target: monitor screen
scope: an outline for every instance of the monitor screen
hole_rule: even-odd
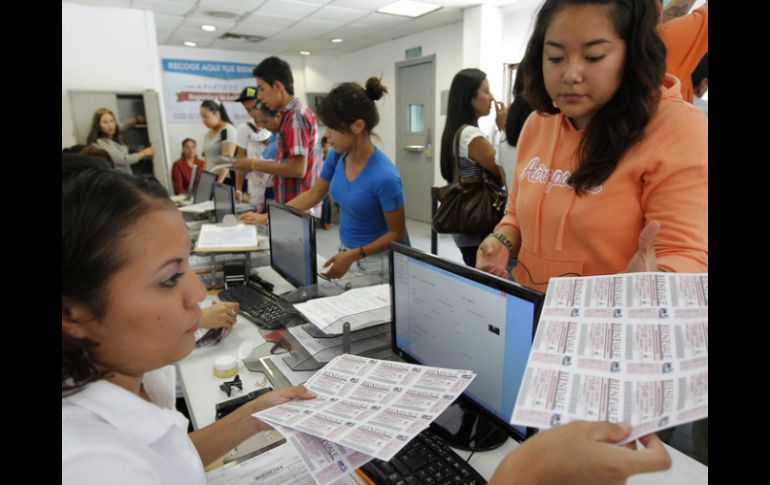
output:
[[[235,205],[235,196],[234,187],[225,184],[215,183],[213,191],[214,197],[214,208],[216,223],[221,223],[226,215],[230,214],[236,216]]]
[[[308,286],[317,283],[317,271],[315,229],[314,218],[308,214],[283,204],[268,200],[269,239],[271,267],[292,285],[296,287]]]
[[[211,199],[213,191],[213,187],[216,180],[216,176],[213,172],[203,171],[201,174],[195,193],[194,204],[205,202]]]
[[[192,170],[191,171],[191,175],[187,190],[188,197],[192,197],[195,191],[196,185],[197,180],[196,180],[199,168],[197,164],[193,164]]]
[[[468,400],[478,412],[488,418],[515,439],[521,440],[531,434],[531,429],[511,425],[510,421],[528,359],[537,323],[544,299],[543,294],[491,275],[396,243],[392,243],[391,279],[392,283],[393,351],[404,360],[430,366],[474,370],[478,375],[464,393],[462,399]]]

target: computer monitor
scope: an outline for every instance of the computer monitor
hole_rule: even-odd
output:
[[[217,177],[214,173],[206,171],[202,171],[198,184],[195,191],[194,204],[205,202],[211,199],[213,191],[213,187],[216,182]]]
[[[437,419],[431,427],[450,444],[459,448],[484,450],[496,447],[510,436],[520,442],[534,433],[534,429],[511,425],[510,421],[528,359],[544,298],[543,294],[484,272],[396,243],[391,243],[391,307],[393,319],[392,350],[405,361],[430,366],[473,370],[477,376],[458,401]]]
[[[213,189],[214,211],[216,223],[221,223],[226,215],[230,214],[234,216],[236,215],[235,206],[235,194],[234,187],[225,184],[215,183]]]
[[[188,198],[192,198],[196,188],[197,176],[199,168],[197,164],[194,163],[191,172],[191,177],[188,186],[187,195],[188,193]]]
[[[302,287],[317,284],[317,269],[315,227],[314,218],[309,214],[275,201],[268,201],[268,213],[270,256],[271,267],[292,285],[296,287]]]

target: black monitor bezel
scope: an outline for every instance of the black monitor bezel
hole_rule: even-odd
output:
[[[297,280],[283,271],[274,264],[273,247],[273,242],[272,219],[270,215],[272,210],[283,210],[301,218],[309,220],[310,258],[311,285],[318,284],[317,263],[316,232],[315,229],[315,218],[311,215],[282,203],[272,200],[267,200],[268,227],[270,250],[270,267],[293,286],[296,288],[307,286],[302,282]]]
[[[198,164],[194,163],[191,169],[191,176],[190,180],[188,184],[188,198],[193,198],[195,194],[197,187],[197,177],[199,169]]]
[[[229,214],[236,216],[237,214],[235,208],[235,191],[234,187],[229,185],[215,182],[213,186],[212,195],[214,203],[214,210],[215,222],[219,223],[223,222],[224,216]],[[218,189],[221,190],[227,190],[228,196],[228,202],[229,208],[221,208],[225,211],[220,219],[220,207],[218,207],[216,193]]]
[[[439,268],[488,286],[494,289],[508,293],[534,303],[535,307],[532,338],[533,342],[545,298],[544,294],[490,274],[416,249],[396,242],[390,242],[391,250],[389,251],[390,267],[391,314],[392,318],[391,327],[391,346],[392,352],[405,361],[414,364],[422,364],[407,352],[398,347],[396,337],[395,281],[394,276],[394,256],[397,252]],[[527,427],[524,436],[509,423],[490,412],[464,393],[457,399],[495,423],[516,441],[521,442],[535,434],[536,429]]]
[[[194,197],[193,202],[195,204],[202,203],[211,200],[213,195],[213,188],[216,181],[217,175],[211,172],[204,170],[201,173],[201,177],[198,181],[198,183],[196,186],[196,193],[192,196]],[[210,174],[206,176],[213,177],[213,182],[211,186],[211,190],[208,196],[205,200],[199,200],[197,194],[201,181],[205,174]]]

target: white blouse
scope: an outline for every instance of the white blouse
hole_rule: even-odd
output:
[[[103,380],[88,384],[83,390],[62,400],[62,484],[206,484],[205,475],[201,459],[187,433],[188,420],[174,409],[175,397],[175,370],[172,365],[145,374],[143,382],[146,391],[152,402],[147,401],[123,388]]]

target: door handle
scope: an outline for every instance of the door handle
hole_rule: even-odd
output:
[[[404,149],[410,152],[419,153],[423,152],[423,151],[425,147],[422,145],[406,145],[405,144]]]

